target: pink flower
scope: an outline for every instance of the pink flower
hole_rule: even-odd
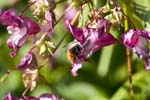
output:
[[[84,28],[79,28],[71,25],[69,21],[65,21],[67,22],[67,25],[70,30],[72,34],[75,39],[75,41],[71,43],[72,47],[70,50],[74,55],[75,53],[75,58],[74,56],[72,63],[71,61],[72,65],[72,71],[71,71],[74,77],[75,76],[77,75],[78,68],[79,70],[82,66],[82,63],[85,61],[87,61],[89,56],[97,51],[101,48],[105,46],[107,46],[115,43],[116,41],[116,39],[109,33],[110,25],[109,21],[105,19],[99,19],[97,23],[97,27],[93,28],[89,26],[88,26]],[[81,48],[80,50],[77,48]],[[78,50],[78,54],[77,52]]]
[[[14,50],[11,54],[12,57],[16,56],[16,55],[18,51],[26,41],[29,36],[37,33],[40,31],[40,28],[38,24],[30,19],[31,18],[21,16],[17,16],[15,11],[13,10],[8,10],[6,11],[1,14],[0,15],[0,24],[8,26],[7,27],[8,33],[11,34],[11,35],[7,41],[8,47],[13,49]]]
[[[121,40],[121,42],[128,48],[135,53],[136,53],[139,58],[140,59],[144,58],[146,70],[150,70],[150,62],[149,47],[148,49],[147,44],[150,42],[148,41],[150,38],[150,32],[143,30],[131,29],[127,31],[122,35]]]

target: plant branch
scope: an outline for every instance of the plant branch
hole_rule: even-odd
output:
[[[57,1],[56,4],[62,3],[68,0],[59,0],[61,1]]]
[[[127,59],[128,73],[129,83],[130,89],[130,93],[132,100],[134,100],[134,92],[132,78],[132,72],[131,59],[131,54],[129,49],[127,47],[126,51]]]
[[[55,88],[47,81],[43,75],[39,73],[39,77],[48,87],[49,85],[49,89],[50,87],[54,93],[55,92]]]
[[[20,12],[19,16],[22,16],[27,9],[37,1],[35,1],[30,3]]]

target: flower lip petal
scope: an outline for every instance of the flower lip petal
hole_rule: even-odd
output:
[[[95,42],[94,45],[94,50],[93,51],[95,52],[99,49],[105,46],[107,46],[115,43],[116,41],[116,40],[111,34],[107,33],[105,34],[103,34],[100,39]]]

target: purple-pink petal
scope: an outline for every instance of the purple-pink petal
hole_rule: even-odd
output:
[[[27,29],[27,33],[28,35],[32,35],[38,33],[40,30],[40,26],[35,22],[30,19],[31,18],[26,17],[22,17],[23,24]]]
[[[140,35],[145,38],[148,39],[150,39],[150,32],[145,30],[140,30]]]
[[[77,71],[82,68],[82,63],[81,62],[79,63],[73,63],[71,72],[72,74],[72,76],[77,76]]]
[[[13,9],[9,9],[11,10],[8,10],[4,12],[1,14],[0,15],[0,24],[5,25],[11,25],[12,24],[14,19],[15,19],[16,14],[14,10]]]
[[[121,42],[129,48],[131,48],[135,47],[138,42],[139,33],[140,32],[134,29],[131,29],[127,31],[122,35],[121,40]]]
[[[100,36],[105,33],[109,33],[111,23],[110,25],[110,22],[106,19],[99,19],[98,22],[98,28],[99,36]]]
[[[12,51],[10,54],[11,57],[15,57],[20,47],[15,44],[10,40],[12,39],[8,39],[7,41],[8,47],[13,49],[13,53]]]
[[[84,30],[80,28],[73,26],[68,22],[70,21],[66,21],[66,23],[72,34],[77,41],[81,43],[79,44],[83,44],[85,41]]]
[[[12,57],[16,56],[16,54],[21,46],[24,44],[27,38],[27,33],[26,35],[27,29],[25,28],[20,28],[12,26],[8,26],[7,29],[8,31],[11,35],[7,41],[8,47],[13,49],[13,52],[11,54]]]
[[[37,66],[37,62],[35,56],[32,52],[28,52],[21,60],[21,62],[18,66],[19,69],[24,70],[28,68],[36,68]]]
[[[116,41],[116,40],[111,34],[107,33],[105,34],[103,34],[100,38],[100,39],[95,42],[94,45],[94,52],[95,52],[99,49],[105,46],[111,45],[115,43]]]

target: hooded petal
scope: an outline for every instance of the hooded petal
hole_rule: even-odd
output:
[[[75,39],[79,42],[81,43],[79,44],[83,44],[84,43],[86,39],[84,35],[84,30],[80,28],[73,26],[68,22],[70,21],[66,21],[67,26],[70,30]]]
[[[140,31],[133,29],[131,29],[127,31],[122,35],[121,40],[121,42],[129,48],[131,49],[131,48],[135,47],[138,42],[138,40],[139,34],[138,36],[139,32]]]

